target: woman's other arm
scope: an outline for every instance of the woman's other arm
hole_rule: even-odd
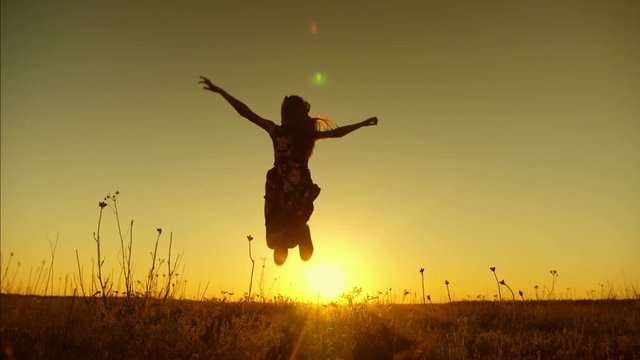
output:
[[[199,83],[204,85],[203,89],[208,90],[221,95],[238,113],[240,115],[257,125],[269,133],[271,133],[276,126],[274,122],[263,118],[256,114],[246,105],[226,92],[221,88],[215,85],[207,78],[201,75]]]
[[[358,123],[339,127],[331,130],[325,131],[320,131],[316,132],[316,139],[335,138],[339,138],[344,136],[364,126],[373,126],[377,125],[378,121],[377,117],[372,117],[368,119]]]

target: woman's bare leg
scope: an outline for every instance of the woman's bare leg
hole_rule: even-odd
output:
[[[274,262],[278,265],[282,265],[286,261],[288,254],[288,248],[284,247],[279,247],[274,249]]]
[[[303,261],[308,261],[311,257],[313,253],[314,249],[313,244],[311,238],[310,229],[308,225],[304,224],[300,229],[297,237],[298,241],[300,256]]]

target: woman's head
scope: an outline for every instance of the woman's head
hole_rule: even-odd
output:
[[[308,120],[309,116],[310,104],[300,97],[296,95],[291,95],[285,97],[282,102],[281,107],[281,121],[283,125],[289,123]]]
[[[313,117],[309,116],[310,104],[299,96],[295,95],[291,95],[284,98],[281,105],[281,120],[283,127],[287,128],[294,140],[294,145],[300,153],[308,159],[313,150],[316,137],[314,132],[327,130],[338,126],[330,120],[322,117]]]

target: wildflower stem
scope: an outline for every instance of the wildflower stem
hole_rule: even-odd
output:
[[[170,234],[168,257],[167,265],[168,267],[167,282],[164,297],[165,300],[168,296],[170,291],[172,276],[173,274],[171,270],[171,258],[172,238],[172,231]]]
[[[78,269],[78,275],[80,286],[83,296],[83,297],[86,296],[84,286],[83,273],[81,269],[80,264],[78,252],[77,248],[76,250],[76,257]]]
[[[147,282],[146,293],[147,296],[150,296],[152,292],[153,288],[153,284],[155,272],[155,267],[157,251],[159,240],[161,233],[162,232],[160,228],[157,228],[158,232],[155,244],[154,251],[152,255],[152,265],[149,271]]]
[[[421,268],[420,271],[421,276],[422,294],[423,302],[423,306],[426,313],[426,302],[424,286],[424,268]]]
[[[14,254],[11,252],[6,266],[5,269],[5,270],[1,279],[2,283],[1,281],[0,289],[4,290],[3,286],[6,281],[8,270],[12,259]]]
[[[553,297],[553,296],[555,285],[556,280],[558,276],[558,274],[556,270],[550,270],[550,274],[552,275],[552,280],[551,289],[549,293],[549,299],[552,299]]]
[[[248,237],[247,235],[248,243],[248,250],[250,259],[252,264],[251,271],[250,281],[248,295],[247,300],[251,299],[251,295],[253,278],[255,263],[255,261],[252,256],[251,249],[251,242],[253,238],[250,234]]]
[[[500,285],[497,275],[495,271],[495,268],[491,268],[493,269],[492,271],[494,275],[497,285],[498,289],[499,301],[502,301]]]
[[[97,250],[97,261],[98,273],[97,275],[101,290],[102,297],[105,308],[107,307],[106,291],[106,285],[102,275],[102,265],[104,261],[101,256],[100,239],[100,229],[102,216],[104,207],[101,202],[99,217],[97,227],[97,231],[94,237],[96,242]]]

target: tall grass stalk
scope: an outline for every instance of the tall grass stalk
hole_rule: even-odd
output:
[[[504,286],[506,286],[511,293],[512,295],[512,320],[516,319],[515,318],[515,297],[514,293],[510,287],[505,281],[504,279],[499,282],[499,283]]]
[[[502,301],[500,285],[496,272],[496,267],[490,267],[491,272],[492,271],[497,284],[499,299],[499,301]]]
[[[266,257],[263,257],[261,258],[262,262],[261,272],[259,284],[260,290],[260,296],[263,302],[265,302],[264,285],[264,277],[265,269]]]
[[[35,282],[32,290],[34,294],[37,294],[38,288],[38,284],[40,284],[40,280],[42,273],[43,275],[43,270],[46,263],[45,260],[43,260],[39,269],[38,270]]]
[[[118,235],[120,240],[120,246],[119,253],[120,257],[119,261],[121,266],[121,271],[124,275],[125,281],[125,286],[128,302],[134,293],[133,288],[132,270],[131,261],[132,249],[133,227],[133,220],[130,222],[128,247],[125,247],[125,239],[127,234],[122,234],[122,228],[117,205],[117,201],[119,196],[119,191],[116,191],[113,195],[109,194],[105,197],[105,201],[110,201],[110,207],[114,214],[116,219],[116,223],[118,231]]]
[[[421,277],[421,285],[422,291],[423,307],[426,314],[426,302],[424,284],[424,268],[420,268],[419,273],[420,271]]]
[[[160,236],[161,236],[162,230],[161,228],[157,228],[157,235],[154,250],[151,254],[152,260],[152,264],[148,274],[146,287],[145,292],[147,296],[150,296],[153,290],[153,286],[154,282],[155,274],[156,273],[155,268],[157,252],[158,245]]]
[[[76,248],[76,256],[78,271],[78,280],[83,296],[83,297],[87,295],[86,294],[84,286],[83,269],[81,268],[80,263],[78,251]]]
[[[131,263],[132,250],[133,234],[133,230],[134,220],[132,219],[130,223],[129,236],[129,241],[127,254],[126,259],[126,267],[123,266],[123,271],[125,275],[125,281],[126,297],[129,302],[133,294],[131,293],[133,288],[133,279],[132,281],[133,273],[133,269]]]
[[[28,280],[25,291],[25,295],[29,294],[30,290],[32,275],[33,270],[33,266],[30,266],[30,270]]]
[[[254,269],[255,265],[255,261],[252,256],[251,249],[251,242],[254,238],[250,235],[247,236],[248,244],[248,249],[249,257],[251,261],[251,270],[249,288],[247,299],[247,300],[251,300],[252,285],[253,279]]]
[[[550,270],[550,273],[552,277],[552,281],[551,288],[549,294],[549,299],[553,299],[553,296],[555,287],[555,283],[557,279],[558,275],[558,272],[555,270]]]
[[[203,292],[202,293],[201,297],[199,298],[201,302],[202,301],[205,299],[206,290],[207,292],[208,288],[210,282],[208,280],[207,282]]]
[[[100,231],[101,221],[103,213],[104,207],[108,206],[104,201],[99,203],[100,210],[98,222],[97,227],[97,232],[93,234],[97,249],[97,271],[98,269],[97,277],[100,287],[102,297],[105,308],[107,307],[107,296],[106,292],[108,279],[103,279],[102,268],[104,260],[101,256]]]
[[[13,288],[17,274],[21,266],[21,262],[19,261],[18,260],[17,265],[16,270],[15,270],[11,281],[9,285],[9,289],[8,289],[7,293],[12,293],[13,289]]]
[[[97,287],[96,284],[95,279],[96,281],[95,270],[95,263],[93,258],[91,258],[91,263],[92,267],[91,272],[91,280],[92,278],[91,286],[91,290],[92,296],[99,294],[99,291],[96,292]]]
[[[512,296],[512,301],[515,301],[515,297],[514,293],[510,287],[505,281],[506,280],[501,280],[499,283],[504,286],[508,288],[507,289],[511,292]]]
[[[172,233],[171,231],[170,236],[168,256],[167,267],[168,265],[168,272],[167,277],[166,288],[164,292],[164,300],[165,298],[166,300],[170,293],[172,284],[171,282],[173,279],[174,274],[177,267],[179,263],[180,257],[180,255],[177,256],[172,270],[171,262],[172,240]]]
[[[0,280],[0,290],[4,291],[5,282],[6,282],[7,275],[11,262],[12,259],[15,253],[11,252],[1,279]]]
[[[67,289],[69,281],[69,273],[65,274],[65,280],[64,291],[63,296],[66,296],[67,294]]]
[[[54,270],[54,263],[55,255],[57,248],[59,237],[58,233],[57,235],[56,233],[56,239],[54,244],[51,240],[52,239],[48,239],[49,245],[50,246],[51,264],[49,268],[49,272],[48,274],[44,292],[44,294],[46,297],[49,286],[50,281],[51,283],[51,291],[53,294]]]

